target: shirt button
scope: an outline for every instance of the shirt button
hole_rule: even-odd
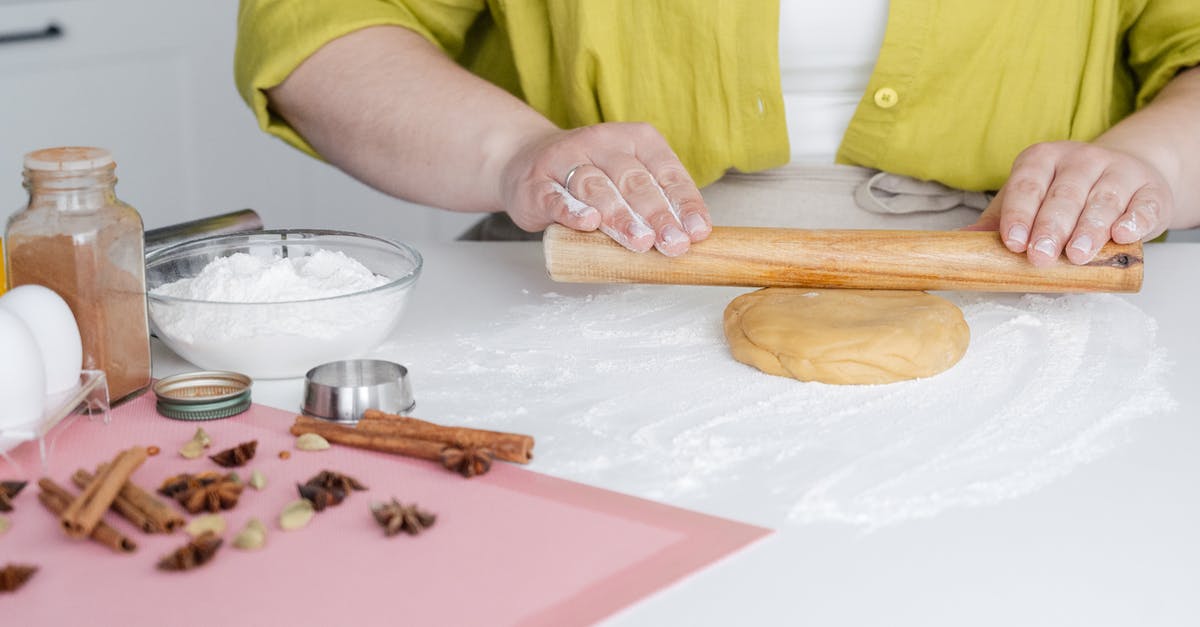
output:
[[[876,105],[881,108],[887,109],[893,107],[898,103],[899,97],[898,93],[892,88],[888,87],[884,87],[879,89],[875,92],[873,97]]]

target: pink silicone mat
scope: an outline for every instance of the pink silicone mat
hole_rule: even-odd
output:
[[[201,424],[214,440],[211,453],[257,438],[258,455],[239,472],[244,479],[255,468],[265,473],[269,484],[261,493],[247,487],[237,508],[227,512],[226,544],[211,563],[190,572],[161,572],[154,567],[158,559],[186,541],[186,534],[147,536],[111,513],[105,519],[140,544],[134,554],[117,554],[94,542],[70,540],[36,498],[40,465],[35,444],[25,444],[11,453],[19,469],[0,459],[0,478],[31,480],[8,515],[13,527],[0,538],[0,567],[9,562],[36,564],[41,571],[15,595],[0,595],[0,614],[3,625],[385,625],[570,625],[592,623],[768,534],[769,530],[558,479],[497,462],[489,474],[468,480],[429,463],[341,447],[319,452],[298,452],[288,431],[294,414],[257,405],[236,418]],[[155,413],[151,394],[114,409],[111,425],[78,418],[55,436],[47,476],[76,492],[68,480],[75,468],[92,468],[133,444],[157,445],[163,450],[135,472],[134,481],[150,490],[175,473],[220,469],[208,459],[184,460],[176,452],[198,425],[165,419]],[[295,487],[324,468],[346,473],[364,482],[370,490],[352,494],[342,504],[319,513],[305,529],[289,532],[279,530],[277,516],[284,505],[298,497]],[[438,514],[437,524],[419,536],[385,537],[369,513],[369,503],[394,497]],[[230,539],[253,516],[268,525],[267,547],[253,553],[232,548]],[[287,461],[277,456],[283,449],[293,453]]]

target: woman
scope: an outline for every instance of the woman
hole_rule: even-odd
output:
[[[665,0],[501,2],[497,0],[311,0],[242,0],[237,61],[238,85],[265,129],[327,160],[379,190],[417,202],[463,211],[505,211],[519,228],[536,232],[554,221],[579,230],[601,229],[631,250],[681,254],[712,231],[709,208],[699,190],[730,171],[755,172],[784,166],[807,139],[795,97],[811,105],[819,89],[784,91],[782,76],[809,61],[788,54],[789,45],[825,33],[833,47],[859,35],[858,55],[879,58],[859,75],[854,102],[836,151],[837,162],[903,176],[890,192],[936,180],[939,189],[997,190],[975,227],[999,229],[1007,247],[1042,265],[1064,254],[1074,263],[1087,263],[1108,240],[1130,242],[1200,223],[1200,4],[1192,0],[1015,0],[993,3],[944,3],[928,0],[861,1],[858,11],[805,2]],[[804,196],[776,200],[804,213]]]

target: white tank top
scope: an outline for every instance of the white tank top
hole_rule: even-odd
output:
[[[780,28],[779,45],[781,80],[792,163],[832,163],[844,133],[869,82],[885,33],[888,11],[888,0],[780,0]]]

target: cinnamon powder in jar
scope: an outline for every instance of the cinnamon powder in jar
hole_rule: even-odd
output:
[[[145,389],[151,381],[148,321],[146,309],[142,222],[135,209],[115,198],[115,165],[108,151],[94,148],[55,148],[30,153],[25,160],[25,185],[31,197],[28,206],[10,219],[6,234],[9,279],[11,285],[38,284],[54,290],[65,300],[75,316],[83,344],[83,368],[104,370],[111,400],[116,403]]]

